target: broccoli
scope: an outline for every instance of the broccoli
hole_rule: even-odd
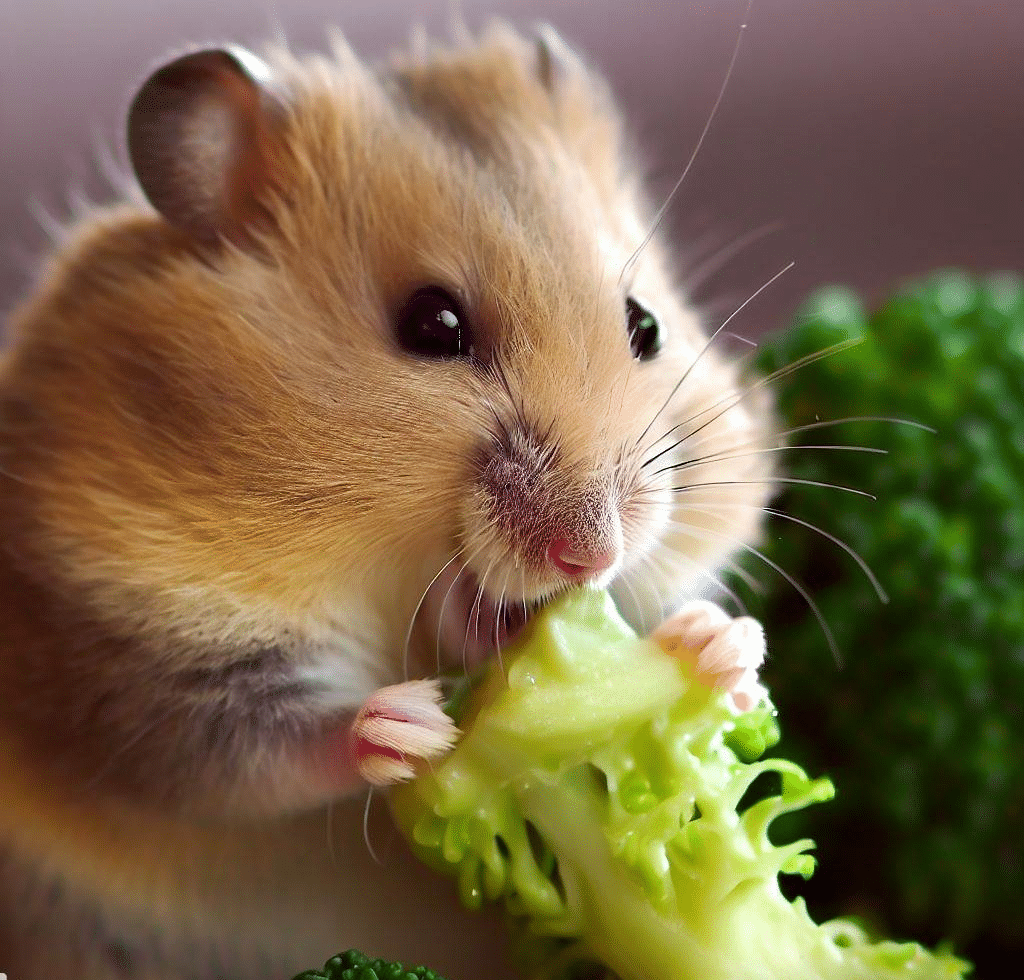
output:
[[[778,736],[772,709],[767,703],[738,716],[723,693],[691,680],[691,667],[631,633],[606,593],[583,590],[563,596],[538,614],[505,658],[507,676],[496,662],[470,695],[459,723],[466,734],[447,759],[391,793],[395,820],[418,857],[457,878],[462,901],[472,908],[502,898],[524,937],[532,976],[563,980],[597,964],[625,980],[813,980],[962,977],[970,967],[947,953],[932,954],[914,943],[871,943],[855,924],[839,920],[815,926],[801,900],[789,902],[778,888],[778,873],[809,875],[814,867],[808,839],[780,846],[769,841],[768,826],[777,815],[832,796],[831,784],[780,758],[755,761]],[[777,795],[743,806],[752,782],[767,772],[782,784]]]
[[[398,962],[379,959],[371,959],[360,951],[348,950],[329,959],[321,970],[309,970],[298,975],[294,980],[445,980],[437,974],[424,966],[406,967]]]
[[[838,802],[827,817],[801,813],[784,821],[791,831],[820,836],[822,872],[804,892],[808,902],[830,915],[851,911],[850,897],[884,898],[883,928],[975,942],[967,948],[981,970],[1024,943],[1024,557],[1024,281],[1005,274],[981,279],[946,271],[901,291],[870,318],[852,293],[833,288],[812,299],[791,329],[762,343],[758,367],[770,373],[839,342],[859,340],[854,348],[823,358],[779,380],[777,392],[784,423],[795,430],[793,446],[822,442],[819,420],[883,416],[915,420],[937,431],[884,422],[852,422],[831,429],[836,443],[886,449],[888,456],[810,450],[787,452],[789,478],[860,488],[878,500],[791,482],[774,509],[820,527],[853,547],[877,576],[891,601],[884,605],[852,561],[823,537],[784,517],[772,518],[765,540],[765,556],[808,586],[834,636],[842,664],[838,665],[812,612],[785,582],[766,575],[767,594],[748,603],[778,647],[763,672],[786,726],[780,750],[804,766],[829,773],[838,786]]]

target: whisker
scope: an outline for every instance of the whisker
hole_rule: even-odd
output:
[[[817,533],[839,547],[852,557],[871,585],[882,604],[889,604],[889,597],[875,574],[867,563],[857,551],[846,542],[820,527],[786,512],[769,507],[763,509],[766,514],[793,522]]]
[[[441,636],[444,620],[445,612],[445,608],[452,591],[459,580],[457,575],[446,592],[439,609],[436,642],[437,671],[440,675],[442,672],[441,657],[442,647]],[[469,557],[464,564],[468,568],[470,564],[483,549],[485,545],[482,543]]]
[[[733,602],[742,615],[747,615],[748,611],[746,605],[735,591],[728,586],[721,578],[706,568],[697,560],[680,552],[672,552],[671,556],[683,561],[712,583],[716,589]],[[722,563],[729,571],[746,582],[749,577],[748,587],[755,592],[760,591],[761,586],[751,575],[729,559]],[[670,525],[686,532],[689,536],[704,540],[713,540],[708,537],[702,537],[700,533],[701,528],[671,519]]]
[[[641,462],[639,469],[643,469],[652,464],[663,456],[689,441],[690,436],[683,436],[653,456]],[[690,450],[697,450],[710,442],[717,442],[722,439],[722,434],[715,432],[711,432],[693,442],[690,446]],[[728,451],[739,450],[759,445],[765,440],[760,436],[755,436],[744,441],[732,444],[728,447]],[[781,439],[786,433],[779,433],[776,438]],[[657,444],[665,436],[661,436],[652,446]]]
[[[820,535],[846,552],[857,564],[869,582],[881,602],[888,605],[889,599],[883,587],[875,574],[856,550],[841,539],[820,527],[779,509],[738,502],[702,502],[700,506],[701,512],[704,508],[723,509],[740,508],[759,511],[767,515],[786,520],[804,527]]]
[[[705,571],[704,576],[724,595],[732,602],[739,613],[745,616],[750,614],[746,604],[734,590],[719,576],[709,571]],[[752,591],[759,592],[762,588],[753,575],[731,560],[727,559],[721,563],[727,570],[745,582]],[[679,555],[695,567],[700,567],[700,562],[683,555]]]
[[[660,619],[664,618],[667,608],[667,602],[665,598],[657,589],[653,575],[645,575],[643,579],[656,603]],[[659,570],[653,554],[644,555],[641,561],[641,569],[649,564],[656,573]]]
[[[480,635],[480,622],[479,622],[487,577],[493,569],[495,562],[491,561],[480,578],[474,601],[471,606],[466,626],[465,638],[462,651],[463,674],[468,677],[469,673],[467,660],[469,635],[471,623],[474,633],[474,638],[478,643]]]
[[[652,478],[666,472],[679,471],[694,467],[781,452],[800,450],[832,450],[850,452],[858,452],[879,455],[888,455],[888,450],[875,447],[855,446],[840,444],[823,444],[821,445],[793,445],[766,447],[756,450],[741,452],[723,451],[665,466],[651,474]]]
[[[527,591],[527,579],[525,567],[517,563],[513,565],[514,570],[518,572],[519,580],[519,590],[521,597],[520,601],[524,604],[524,609],[528,607],[528,601],[526,597]]]
[[[628,577],[622,574],[618,579],[629,593],[633,601],[640,623],[641,631],[643,635],[649,634],[651,630],[647,623],[643,605],[640,601]]]
[[[746,345],[752,349],[756,349],[758,346],[758,342],[731,331],[727,331],[723,336],[733,339]]]
[[[780,221],[773,221],[748,232],[719,248],[713,253],[698,263],[683,280],[683,288],[689,294],[725,266],[731,259],[751,245],[763,238],[781,229],[784,224]]]
[[[777,441],[799,433],[832,427],[847,423],[886,423],[910,426],[936,435],[937,430],[932,427],[916,421],[895,417],[873,416],[851,416],[832,420],[821,420],[811,423],[793,427],[771,433]],[[650,459],[641,463],[641,469],[653,462],[661,456],[688,441],[688,437],[684,436]],[[709,433],[692,444],[691,449],[698,449],[709,442],[716,441],[722,437],[717,433]],[[730,449],[737,450],[758,445],[760,438],[752,438],[743,443],[733,444]]]
[[[504,581],[495,610],[494,646],[499,667],[503,676],[507,676],[505,671],[500,640],[500,629],[503,612],[511,570],[506,572]]]
[[[808,591],[801,583],[758,549],[742,541],[706,528],[697,528],[696,531],[712,535],[736,548],[741,549],[753,555],[782,577],[804,600],[816,618],[836,663],[840,669],[843,665],[843,660],[830,627]],[[678,529],[688,532],[688,526],[683,523]],[[699,513],[699,509],[694,507],[694,512]]]
[[[810,354],[806,355],[766,376],[755,381],[739,392],[730,392],[710,405],[696,412],[687,419],[676,424],[651,444],[650,449],[673,432],[695,421],[705,414],[714,410],[724,404],[724,408],[683,437],[681,441],[691,438],[740,403],[751,394],[817,361],[859,345],[863,341],[859,338],[850,338]]]
[[[898,417],[880,416],[849,416],[843,418],[828,420],[818,420],[814,422],[790,428],[779,433],[779,437],[850,423],[885,423],[912,427],[933,434],[937,434],[937,430],[931,426],[917,421]]]
[[[477,588],[475,597],[470,607],[465,628],[465,634],[462,649],[462,660],[463,674],[468,677],[468,646],[471,627],[477,639],[479,638],[479,609],[483,596],[483,584],[482,579]]]
[[[764,594],[765,589],[763,583],[759,580],[749,571],[734,561],[727,560],[722,563],[724,568],[732,575],[739,579],[754,594],[760,596]],[[745,605],[736,594],[729,595],[742,611],[744,615],[748,614]]]
[[[369,833],[369,819],[371,804],[373,797],[374,788],[371,784],[368,788],[367,797],[363,815],[363,838],[369,854],[374,862],[378,865],[383,865],[383,864],[372,844]]]
[[[524,617],[524,622],[528,622],[530,617],[528,604],[526,598],[526,574],[525,569],[521,568],[519,570],[520,573],[522,601]]]
[[[758,288],[726,318],[712,334],[703,347],[674,386],[666,399],[647,425],[634,444],[634,448],[639,446],[657,419],[667,407],[695,368],[727,326],[742,310],[794,266],[795,262],[791,261]],[[717,404],[704,411],[714,409]],[[664,436],[655,441],[654,446]]]
[[[121,758],[158,730],[169,724],[175,713],[175,706],[170,703],[163,706],[163,710],[159,712],[151,711],[148,724],[139,728],[132,736],[119,743],[99,764],[86,781],[86,789],[100,785]],[[188,722],[203,711],[201,704],[193,703],[188,713]]]
[[[432,578],[423,592],[411,616],[405,639],[403,655],[403,672],[405,681],[409,680],[408,660],[411,638],[416,619],[431,588],[440,577],[465,550],[465,545],[456,551],[453,555]]]
[[[646,236],[627,261],[619,275],[618,283],[621,284],[659,228],[671,203],[691,169],[702,147],[723,99],[737,61],[743,36],[747,26],[746,20],[749,16],[753,0],[748,0],[747,7],[724,78],[707,120],[688,161],[683,171],[658,211]]]
[[[876,496],[866,491],[844,485],[793,477],[774,476],[755,480],[734,480],[712,481],[679,486],[668,488],[673,492],[682,492],[722,486],[739,486],[785,484],[804,485],[837,490],[875,500]],[[661,492],[661,488],[647,488],[636,491],[637,494]]]

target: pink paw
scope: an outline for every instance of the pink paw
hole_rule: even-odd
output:
[[[651,636],[666,652],[695,664],[698,678],[710,687],[727,689],[736,708],[741,711],[749,710],[766,697],[767,692],[758,680],[758,670],[765,658],[765,641],[762,626],[750,617],[732,618],[712,602],[696,601],[688,604],[658,627]]]
[[[458,730],[441,706],[443,699],[439,683],[435,680],[417,680],[378,689],[366,700],[353,721],[350,731],[352,752],[359,775],[370,784],[384,786],[407,780],[414,775],[417,762],[434,760],[452,748],[458,736]]]

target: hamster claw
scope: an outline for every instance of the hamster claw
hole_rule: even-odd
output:
[[[695,665],[698,680],[710,687],[725,689],[730,695],[732,702],[739,711],[748,711],[768,695],[758,679],[758,670],[764,661],[766,650],[763,627],[751,617],[732,618],[719,607],[709,601],[693,601],[666,620],[653,632],[652,637],[666,652]]]
[[[350,734],[353,758],[359,775],[372,785],[387,786],[413,778],[418,762],[437,759],[453,747],[459,734],[458,729],[442,708],[443,699],[439,683],[435,680],[415,680],[378,689],[365,701],[352,723]]]

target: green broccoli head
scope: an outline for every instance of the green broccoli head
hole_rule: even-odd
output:
[[[840,897],[885,898],[885,927],[980,940],[971,952],[1024,941],[1024,862],[1021,845],[1024,822],[1024,371],[1024,283],[1008,275],[981,280],[946,272],[904,290],[869,318],[855,295],[833,288],[812,299],[791,329],[763,343],[758,366],[768,373],[850,338],[861,343],[780,379],[777,399],[788,427],[847,417],[880,416],[917,420],[937,431],[884,422],[849,423],[830,430],[836,443],[882,448],[887,456],[806,450],[787,453],[789,477],[868,490],[878,500],[792,483],[775,507],[839,537],[862,555],[891,599],[883,605],[857,566],[824,538],[791,521],[772,519],[765,540],[766,556],[809,587],[833,633],[843,662],[838,666],[811,611],[786,583],[763,575],[768,594],[749,603],[775,644],[764,674],[785,722],[782,752],[814,770],[829,772],[839,789],[837,802],[829,815],[801,814],[792,829],[820,837],[822,871],[806,894],[832,914],[851,908]],[[795,433],[792,445],[820,444],[823,429]]]
[[[379,959],[372,959],[358,950],[348,950],[329,959],[321,970],[310,970],[298,975],[294,980],[445,980],[440,976],[424,966],[407,967],[398,962]]]
[[[472,907],[500,899],[520,925],[535,976],[556,980],[576,976],[579,964],[600,964],[624,980],[808,980],[962,977],[968,967],[951,956],[930,954],[917,944],[871,943],[852,922],[813,923],[801,901],[788,902],[777,885],[780,872],[810,875],[814,865],[808,839],[778,846],[768,838],[769,825],[778,815],[832,796],[831,784],[782,759],[757,759],[778,735],[769,704],[737,717],[725,696],[691,680],[690,668],[629,631],[605,593],[585,591],[566,596],[537,614],[526,635],[506,656],[507,677],[495,663],[459,720],[466,734],[448,759],[392,794],[392,813],[416,853],[431,865],[456,877],[463,902]],[[756,778],[773,773],[781,790],[746,807],[743,802]]]

